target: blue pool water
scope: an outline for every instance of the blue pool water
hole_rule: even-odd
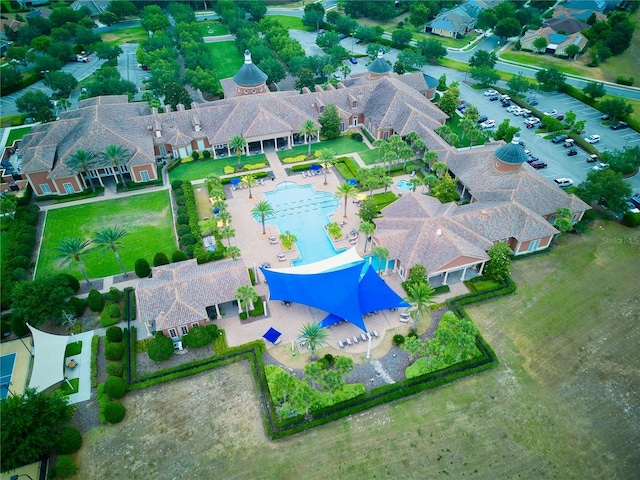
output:
[[[324,228],[330,221],[329,215],[336,211],[339,205],[339,201],[333,194],[326,192],[317,192],[309,185],[301,186],[292,182],[282,182],[276,186],[274,191],[265,193],[266,200],[271,204],[277,215],[268,220],[264,224],[276,225],[281,233],[289,231],[298,238],[296,244],[301,258],[293,261],[294,265],[302,265],[325,259],[333,256],[337,253],[332,244]]]
[[[16,357],[16,353],[11,353],[0,357],[0,398],[6,398],[8,394],[11,382]]]
[[[411,191],[413,190],[413,183],[407,180],[401,179],[403,180],[399,180],[396,187],[402,190]]]

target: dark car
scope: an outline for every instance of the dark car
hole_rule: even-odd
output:
[[[528,104],[533,106],[538,105],[538,101],[534,98],[528,98],[524,100],[526,101],[525,102],[529,103]]]
[[[551,139],[552,143],[556,144],[564,142],[564,140],[568,138],[568,136],[563,134],[555,137]]]
[[[489,100],[492,101],[496,101],[498,100],[498,96],[494,96],[496,95],[489,97]]]
[[[512,106],[510,105],[514,105],[509,101],[504,102],[503,100],[502,105],[505,108]]]
[[[613,130],[618,130],[628,128],[629,126],[626,122],[620,121],[613,124],[609,127]]]
[[[559,121],[565,120],[563,119],[566,117],[562,114],[558,114],[555,118]]]
[[[480,124],[488,120],[488,117],[485,115],[483,115],[478,118],[477,123]]]
[[[350,57],[349,61],[353,64],[357,64],[358,63],[356,58],[354,57]]]
[[[574,156],[578,154],[578,150],[575,148],[570,148],[567,153],[568,156]]]
[[[468,103],[461,103],[457,108],[457,110],[461,112],[465,110],[468,105]]]
[[[636,207],[640,208],[640,194],[634,194],[630,199],[630,200]]]
[[[539,158],[532,155],[528,156],[530,157],[527,161],[527,163],[531,164],[537,161],[539,161]]]
[[[536,127],[537,125],[538,124],[529,123],[525,125],[527,129],[532,129]]]
[[[347,36],[346,34],[342,33],[341,34],[340,32],[339,37],[341,40],[346,38]]]
[[[534,161],[529,164],[535,169],[542,169],[547,167],[547,165],[544,161],[538,160]]]

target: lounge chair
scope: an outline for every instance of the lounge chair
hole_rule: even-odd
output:
[[[276,237],[269,237],[270,244],[277,244],[278,242]]]
[[[279,261],[285,261],[286,259],[286,258],[285,254],[278,254],[277,256]]]
[[[366,333],[363,333],[362,332],[361,337],[363,341],[367,341],[369,338]]]
[[[372,333],[374,337],[379,337],[379,332],[378,334],[377,330],[374,330],[370,333]]]
[[[351,239],[349,243],[353,245],[357,244],[358,242],[357,238],[353,238],[355,239]]]
[[[353,336],[352,338],[354,343],[357,343],[355,344],[359,343],[359,340],[357,336]]]
[[[350,338],[347,338],[345,342],[346,342],[347,345],[351,346],[353,343]]]
[[[338,340],[338,342],[337,342],[339,346],[339,348],[344,348],[345,344],[342,342],[344,341]]]

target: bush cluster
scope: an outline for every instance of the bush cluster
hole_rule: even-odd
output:
[[[185,346],[191,348],[201,348],[211,344],[213,339],[210,332],[204,327],[194,326],[190,330],[187,334],[182,337],[182,341]]]
[[[122,377],[123,373],[123,367],[121,363],[119,362],[113,362],[108,364],[107,363],[106,372],[108,376]]]
[[[122,342],[123,338],[123,332],[121,328],[117,326],[111,326],[109,327],[108,327],[105,333],[106,337],[110,343],[111,342],[117,343]]]
[[[149,358],[157,362],[164,361],[168,359],[173,355],[174,351],[173,343],[171,339],[167,337],[161,332],[157,332],[154,339],[150,342],[147,351]]]
[[[150,276],[151,270],[148,261],[145,259],[141,258],[136,260],[134,269],[137,277],[140,278],[146,278]]]
[[[305,155],[299,155],[297,156],[284,158],[282,161],[284,164],[288,164],[297,163],[307,160],[307,156]]]
[[[77,472],[78,468],[75,460],[73,457],[66,455],[60,455],[54,464],[52,470],[53,478],[68,478],[74,476]]]
[[[103,309],[100,318],[100,323],[101,327],[108,327],[116,324],[120,322],[121,316],[121,311],[119,305],[114,303],[108,302]]]
[[[61,429],[55,448],[56,452],[61,455],[66,455],[74,453],[79,450],[82,445],[82,434],[78,429],[64,425]]]
[[[104,390],[107,395],[112,399],[119,399],[123,398],[126,394],[126,387],[124,381],[121,377],[117,376],[111,376],[106,379],[104,386]]]
[[[78,317],[82,316],[86,309],[87,304],[86,300],[76,297],[72,297],[68,299],[68,303],[74,314]]]
[[[257,163],[255,164],[243,164],[244,170],[256,170],[265,168],[268,165],[265,163]]]
[[[108,402],[104,408],[104,416],[106,421],[112,424],[116,424],[122,421],[126,413],[126,409],[121,403],[117,402]],[[115,378],[114,376],[110,378]]]
[[[105,359],[112,361],[121,361],[123,357],[124,353],[124,346],[120,343],[107,343],[105,347]]]

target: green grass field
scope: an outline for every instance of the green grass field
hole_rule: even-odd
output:
[[[215,69],[219,79],[229,78],[236,74],[239,69],[242,65],[244,60],[242,55],[238,51],[234,42],[232,41],[227,41],[223,42],[217,42],[206,44],[209,51],[214,60]]]
[[[235,167],[237,164],[237,158],[234,154],[233,156],[220,159],[210,160],[206,161],[202,160],[181,165],[169,173],[170,180],[181,180],[188,181],[202,179],[206,178],[210,174],[214,174],[220,176],[224,174],[224,166],[231,166]],[[265,154],[258,154],[257,155],[245,156],[241,156],[241,163],[246,164],[250,164],[265,163],[268,168],[269,165]]]
[[[282,479],[290,477],[349,480],[366,478],[391,479],[475,478],[480,479],[567,479],[636,478],[640,467],[638,448],[640,417],[640,359],[638,355],[640,306],[637,294],[637,267],[640,256],[640,232],[607,222],[597,222],[592,231],[583,236],[565,235],[553,251],[515,262],[511,271],[519,289],[512,295],[469,308],[468,312],[501,361],[498,367],[430,391],[361,413],[305,433],[273,442],[265,438],[256,392],[247,366],[239,363],[217,370],[126,395],[127,418],[120,424],[90,430],[77,457],[83,477],[119,478],[124,470],[132,477],[194,477]],[[189,413],[180,417],[180,422],[166,422],[166,410],[181,400]],[[140,461],[131,463],[125,454],[122,438],[132,439],[129,447]],[[161,453],[172,446],[174,457]],[[211,444],[225,447],[212,449]]]
[[[203,37],[210,36],[218,36],[225,35],[229,33],[227,28],[217,22],[211,21],[204,22],[199,22],[197,25],[198,30]]]
[[[6,146],[12,146],[13,142],[20,139],[26,135],[31,132],[32,127],[27,126],[25,127],[12,129],[9,133],[6,144]]]
[[[176,248],[173,236],[173,220],[169,203],[169,195],[166,190],[152,193],[50,210],[47,214],[44,233],[37,266],[37,276],[54,273],[68,272],[81,279],[81,274],[77,266],[70,269],[59,267],[59,261],[55,259],[57,252],[54,250],[64,238],[75,236],[90,239],[95,231],[102,227],[115,225],[126,228],[130,234],[123,239],[124,247],[118,250],[128,272],[133,270],[135,261],[139,258],[144,258],[151,262],[155,253],[162,252],[170,256]],[[113,254],[108,252],[102,256],[96,251],[83,256],[83,261],[90,279],[119,274],[121,270]]]
[[[115,30],[111,32],[102,33],[102,41],[108,43],[111,45],[120,45],[126,43],[138,43],[150,37],[149,36],[148,32],[140,26],[136,26],[120,30]]]
[[[341,155],[354,152],[359,152],[368,150],[368,147],[366,143],[357,141],[346,137],[341,137],[337,139],[312,143],[311,148],[312,155],[317,150],[328,148],[334,150],[336,155]],[[293,157],[300,155],[306,155],[308,152],[308,144],[296,146],[289,150],[279,151],[277,152],[278,156],[281,160],[286,158]]]
[[[314,28],[307,27],[302,23],[302,19],[298,17],[278,15],[269,15],[269,18],[276,20],[284,26],[285,28],[290,29],[300,30],[307,31],[313,31],[316,29]]]

